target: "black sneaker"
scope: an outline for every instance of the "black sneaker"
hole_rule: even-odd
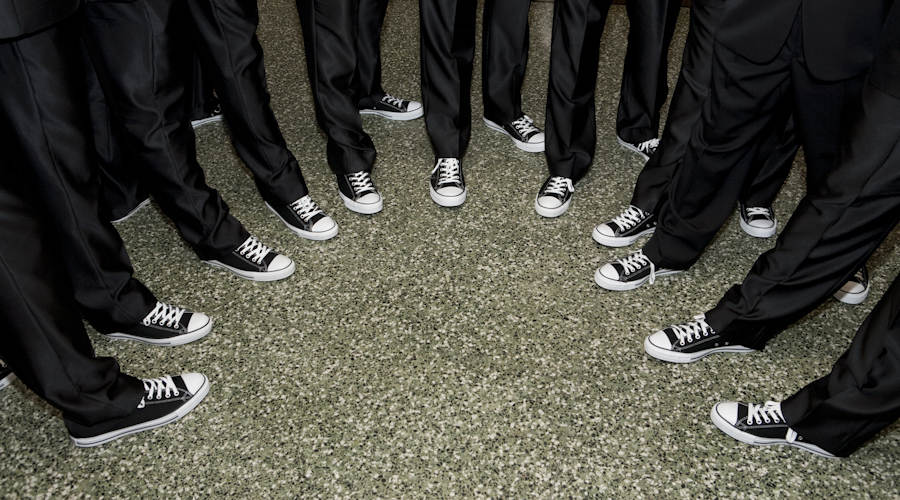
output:
[[[386,92],[380,100],[373,107],[359,110],[360,114],[372,114],[392,120],[403,121],[415,119],[424,115],[424,109],[422,103],[416,101],[412,101],[400,99],[393,96]]]
[[[774,212],[771,207],[748,207],[743,203],[739,201],[740,226],[748,235],[759,238],[768,238],[774,235],[777,229],[777,221]]]
[[[722,402],[715,404],[711,411],[711,419],[718,428],[731,437],[745,443],[755,445],[789,445],[828,458],[839,458],[834,455],[813,444],[806,441],[788,426],[782,413],[780,402],[770,402],[759,404],[736,402]]]
[[[490,120],[485,117],[483,119],[488,128],[505,134],[511,138],[517,148],[527,152],[543,152],[545,149],[545,133],[538,128],[534,126],[534,121],[524,113],[521,117],[509,123],[501,125]]]
[[[430,189],[431,198],[439,205],[446,207],[453,207],[458,206],[465,202],[467,195],[464,178],[461,166],[461,161],[457,158],[439,158],[431,172]]]
[[[615,247],[621,247],[630,245],[643,235],[653,233],[657,225],[657,216],[631,205],[623,213],[616,217],[595,227],[592,233],[592,238],[597,242],[606,246]]]
[[[195,120],[191,120],[191,125],[195,129],[203,125],[214,122],[222,121],[223,117],[222,112],[220,106],[217,106],[208,116]]]
[[[568,209],[571,203],[574,187],[572,180],[570,178],[558,176],[551,176],[545,182],[540,189],[535,199],[535,211],[540,215],[544,217],[557,217],[565,213]]]
[[[276,281],[290,276],[295,270],[295,265],[293,261],[285,256],[279,254],[261,243],[251,235],[246,241],[230,253],[216,260],[205,260],[207,264],[227,270],[242,278],[255,281]]]
[[[648,355],[660,360],[677,363],[688,363],[696,361],[708,355],[722,352],[745,353],[755,352],[754,349],[725,341],[705,322],[705,315],[702,314],[694,317],[694,321],[668,327],[652,334],[645,339],[644,348]]]
[[[0,360],[0,390],[10,385],[17,377],[12,371],[5,363],[3,360]]]
[[[868,296],[871,284],[868,275],[867,268],[864,264],[851,279],[847,282],[832,296],[839,301],[848,304],[854,305],[862,303]]]
[[[617,136],[618,143],[626,149],[637,153],[642,156],[645,161],[657,151],[660,142],[658,138],[654,138],[646,141],[635,143],[628,142]]]
[[[113,223],[119,223],[125,221],[133,216],[144,207],[150,203],[150,197],[148,197],[142,201],[133,208],[127,213],[123,216],[110,221]]]
[[[340,195],[346,207],[355,212],[362,214],[373,214],[379,212],[383,209],[383,201],[381,196],[375,187],[372,181],[370,172],[363,171],[352,174],[344,174],[336,176]]]
[[[658,268],[643,254],[641,249],[621,259],[605,264],[595,272],[595,282],[601,287],[608,290],[619,291],[631,290],[640,286],[649,279],[650,285],[654,284],[656,277],[669,275],[682,272],[683,271],[663,268]]]
[[[139,324],[123,332],[106,334],[108,338],[120,340],[134,340],[160,346],[173,346],[182,345],[199,339],[207,335],[211,331],[212,325],[211,319],[203,313],[189,312],[182,308],[174,307],[158,301],[156,305]]]
[[[77,447],[91,447],[100,445],[131,434],[163,426],[175,421],[188,414],[205,398],[209,390],[209,381],[205,375],[197,373],[188,373],[177,376],[165,376],[155,379],[144,380],[145,396],[137,407],[135,411],[118,422],[113,427],[98,435],[83,436],[69,435]]]
[[[338,234],[338,225],[321,210],[308,195],[286,205],[277,204],[274,206],[268,202],[264,203],[270,210],[281,219],[284,224],[292,231],[303,238],[320,241],[329,239]]]

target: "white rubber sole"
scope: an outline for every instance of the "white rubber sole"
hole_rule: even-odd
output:
[[[203,262],[211,266],[226,270],[242,278],[253,281],[266,282],[277,281],[288,277],[295,272],[295,264],[292,260],[290,265],[282,270],[265,272],[254,272],[241,270],[227,265],[216,260],[207,260]]]
[[[663,361],[674,363],[689,363],[697,361],[707,356],[718,353],[736,353],[745,354],[755,352],[755,350],[744,346],[739,346],[732,345],[709,349],[700,352],[692,353],[682,353],[676,352],[656,346],[650,340],[649,335],[644,342],[644,348],[646,353],[653,358]]]
[[[639,154],[645,161],[649,160],[649,156],[631,144],[625,141],[617,136],[617,142],[624,148],[632,152]]]
[[[1,379],[0,380],[0,390],[1,390],[9,386],[17,377],[14,373],[11,373]]]
[[[745,222],[743,218],[739,216],[741,229],[750,236],[758,238],[768,238],[775,235],[777,231],[777,221],[772,228],[759,228],[751,226]]]
[[[193,121],[191,121],[192,128],[196,129],[201,126],[214,122],[223,121],[223,116],[224,115],[220,114],[215,116],[205,118]]]
[[[650,228],[633,236],[627,237],[611,237],[603,234],[598,231],[598,225],[592,232],[592,239],[598,243],[610,247],[623,247],[631,245],[641,237],[648,234],[652,234],[655,230],[655,228]]]
[[[372,204],[364,204],[358,203],[346,197],[339,190],[339,193],[344,204],[350,210],[360,214],[369,215],[382,211],[383,207],[383,198],[379,199],[378,203]]]
[[[761,438],[739,430],[718,414],[717,410],[718,402],[711,410],[710,415],[712,422],[723,432],[734,439],[747,444],[762,446],[775,445],[783,445],[792,446],[825,458],[830,458],[834,459],[838,457],[816,446],[809,443],[795,441],[789,444],[784,438],[778,439]]]
[[[204,337],[211,332],[213,323],[211,318],[205,325],[197,330],[173,337],[162,339],[158,339],[136,336],[120,332],[118,333],[105,334],[104,336],[112,340],[124,340],[135,341],[158,346],[177,346],[186,344],[197,340]]]
[[[204,375],[204,381],[200,388],[191,398],[190,400],[173,412],[160,418],[127,428],[87,438],[77,438],[70,436],[76,447],[92,447],[104,444],[128,435],[160,427],[176,421],[185,416],[198,406],[207,395],[209,391],[210,385],[208,378]]]
[[[467,200],[467,190],[464,190],[460,195],[449,197],[438,194],[434,189],[429,186],[432,200],[437,204],[444,207],[454,207],[462,205]]]
[[[649,280],[649,275],[642,279],[625,283],[609,279],[604,276],[600,273],[600,268],[597,268],[594,279],[596,284],[602,288],[612,291],[626,291],[635,289],[639,287]],[[656,270],[655,274],[656,278],[667,276],[683,272],[679,270],[673,270],[663,269],[661,270]]]
[[[535,143],[527,143],[519,140],[509,134],[502,126],[497,124],[486,118],[482,118],[484,122],[489,129],[502,133],[512,140],[517,148],[524,151],[534,153],[545,152],[545,142]]]
[[[118,219],[110,221],[113,223],[119,223],[125,221],[133,216],[139,211],[150,203],[150,197],[149,197],[143,201],[135,207],[128,213],[124,216]]]
[[[332,238],[338,234],[338,228],[337,223],[331,230],[320,232],[304,231],[293,226],[283,219],[273,207],[267,202],[264,203],[270,210],[276,216],[284,223],[287,228],[299,236],[306,239],[317,241],[324,241]]]
[[[358,112],[362,115],[369,114],[396,121],[406,121],[416,119],[422,117],[424,114],[424,106],[416,110],[405,112],[393,112],[380,110],[368,109],[361,110]]]
[[[871,287],[871,283],[869,283],[864,291],[857,293],[847,293],[840,290],[834,293],[833,297],[840,302],[851,305],[858,305],[865,301],[869,293]]]

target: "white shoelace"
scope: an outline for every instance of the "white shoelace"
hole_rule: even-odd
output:
[[[143,408],[145,405],[145,400],[150,400],[168,398],[172,396],[178,397],[180,393],[171,376],[167,375],[162,377],[154,379],[144,379],[143,384],[147,395],[142,399],[137,408]]]
[[[715,333],[713,329],[705,322],[705,314],[694,316],[694,321],[679,325],[672,325],[670,327],[678,340],[680,345],[684,346],[686,344]]]
[[[660,142],[658,138],[654,138],[637,144],[637,148],[641,151],[649,155],[653,153],[657,148]]]
[[[374,185],[368,172],[362,171],[347,176],[354,191],[358,195],[366,191],[375,191]]]
[[[180,322],[182,316],[185,312],[185,309],[176,307],[157,301],[155,308],[141,321],[145,326],[149,326],[151,324],[158,324],[168,327],[172,327]]]
[[[866,280],[864,272],[864,268],[860,268],[854,275],[854,279],[860,283],[865,285],[866,281]]]
[[[655,281],[655,273],[656,269],[654,264],[643,254],[641,249],[622,259],[616,260],[624,269],[626,275],[630,274],[648,265],[650,266],[650,270],[649,283],[652,285]]]
[[[550,180],[544,192],[545,196],[549,194],[555,194],[564,197],[567,192],[574,192],[574,187],[570,178],[558,176],[550,177]]]
[[[386,94],[382,97],[382,101],[386,103],[394,106],[399,108],[403,108],[402,107],[403,100],[395,97],[388,93],[384,93]]]
[[[615,218],[611,221],[620,227],[623,231],[632,228],[646,218],[649,214],[636,207],[631,204],[627,210]]]
[[[307,222],[314,216],[318,214],[322,214],[323,212],[310,197],[309,194],[297,200],[289,205],[292,210],[295,211],[300,218]]]
[[[771,210],[767,207],[746,207],[746,210],[748,218],[757,215],[763,216],[771,219]]]
[[[241,255],[258,264],[262,264],[265,257],[270,253],[270,249],[266,246],[258,241],[255,237],[251,236],[241,245],[235,250]]]
[[[761,405],[749,403],[748,408],[747,423],[750,425],[757,425],[773,423],[787,423],[781,410],[781,405],[777,402],[769,401]],[[785,438],[788,443],[794,443],[799,435],[792,429],[788,428]]]
[[[439,175],[438,185],[453,184],[460,183],[461,179],[460,161],[456,158],[439,158],[437,163],[432,173],[436,170],[438,171]]]
[[[532,119],[526,115],[524,115],[518,119],[510,123],[518,132],[523,138],[527,138],[530,135],[536,133],[540,131],[538,128],[534,127]]]

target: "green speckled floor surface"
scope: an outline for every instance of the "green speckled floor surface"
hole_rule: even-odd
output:
[[[605,292],[592,283],[595,268],[629,251],[596,246],[589,235],[593,227],[624,208],[643,161],[616,144],[614,123],[628,24],[623,6],[613,6],[602,44],[597,98],[598,144],[595,165],[577,189],[571,210],[559,219],[542,219],[533,210],[534,195],[548,173],[543,155],[522,152],[481,123],[480,70],[475,73],[472,141],[463,163],[469,199],[461,208],[440,208],[429,198],[428,181],[433,157],[422,120],[397,123],[366,115],[362,122],[379,150],[373,176],[386,201],[383,213],[363,217],[344,208],[325,160],[324,137],[315,122],[296,11],[291,0],[262,0],[260,30],[274,107],[289,146],[301,163],[313,197],[341,226],[337,238],[316,243],[295,237],[266,209],[220,123],[197,130],[198,155],[209,180],[252,234],[296,260],[298,270],[291,278],[275,283],[250,283],[200,263],[155,206],[118,225],[139,277],[163,300],[205,312],[216,321],[210,336],[176,349],[108,341],[89,329],[99,354],[116,356],[126,372],[143,377],[194,370],[208,374],[212,384],[208,399],[180,422],[90,450],[73,447],[58,413],[17,382],[0,393],[0,498],[749,498],[900,498],[900,434],[891,427],[847,460],[828,460],[788,447],[749,447],[723,435],[709,420],[710,407],[719,400],[778,401],[828,370],[900,268],[894,234],[870,261],[873,295],[859,307],[830,300],[772,342],[763,353],[714,356],[690,365],[665,364],[646,357],[641,342],[653,330],[709,309],[775,241],[747,237],[733,216],[700,261],[689,271],[630,292]],[[390,3],[382,44],[385,89],[404,98],[419,98],[418,7],[413,0],[396,0]],[[535,3],[532,8],[531,55],[523,97],[525,110],[540,124],[544,122],[552,3]],[[802,158],[775,204],[782,227],[803,194]],[[670,56],[673,85],[689,17],[683,10]]]

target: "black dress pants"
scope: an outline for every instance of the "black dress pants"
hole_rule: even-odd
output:
[[[156,304],[156,298],[145,286],[133,278],[133,269],[121,239],[108,220],[100,216],[97,201],[97,171],[94,167],[93,143],[85,134],[89,127],[83,50],[76,22],[69,20],[56,25],[53,29],[18,41],[0,44],[0,72],[3,82],[0,92],[3,156],[2,164],[9,168],[17,168],[47,212],[49,225],[58,236],[65,251],[61,253],[77,302],[86,318],[102,333],[112,333],[139,323]]]
[[[170,217],[184,239],[202,260],[215,259],[229,253],[246,240],[249,234],[229,212],[219,193],[206,184],[202,170],[197,162],[193,133],[185,104],[185,83],[193,51],[183,49],[191,46],[188,12],[185,3],[172,0],[137,0],[133,2],[88,2],[83,9],[83,33],[109,107],[126,140],[140,174],[163,211]]]
[[[476,0],[420,0],[421,46],[421,84],[426,126],[436,158],[463,158],[471,135],[471,84],[475,48]]]
[[[356,40],[357,56],[357,68],[359,75],[359,93],[358,109],[370,108],[380,101],[385,92],[381,85],[382,69],[380,43],[383,25],[386,14],[388,0],[365,0],[359,2]]]
[[[359,30],[359,18],[361,6],[368,0],[297,0],[297,7],[303,31],[305,54],[315,106],[317,121],[327,137],[327,156],[329,165],[334,173],[338,175],[372,170],[376,155],[375,147],[371,139],[363,130],[358,108],[361,91],[358,66],[359,56],[357,50],[358,37],[366,30]]]
[[[667,73],[668,53],[681,5],[681,0],[631,0],[625,3],[630,25],[622,79],[616,126],[618,136],[627,142],[638,143],[658,137],[660,117],[660,111],[668,95]]]
[[[521,90],[528,60],[529,34],[528,15],[532,0],[486,0],[484,7],[482,55],[482,90],[484,109],[484,117],[497,124],[507,124],[523,115],[521,100]]]
[[[743,282],[729,290],[714,309],[706,313],[708,325],[735,343],[758,349],[789,324],[808,313],[829,297],[847,281],[869,257],[900,220],[900,117],[900,99],[867,82],[862,93],[862,108],[847,123],[849,134],[842,145],[840,162],[821,184],[803,199],[777,240],[775,248],[760,256]]]
[[[689,30],[683,54],[681,70],[673,93],[667,119],[657,153],[648,160],[638,177],[630,204],[645,211],[658,214],[662,204],[666,199],[665,193],[684,157],[692,131],[700,121],[704,103],[709,95],[712,78],[714,36],[725,5],[725,0],[696,0],[691,4]],[[760,149],[760,157],[743,188],[739,200],[750,206],[771,206],[789,172],[799,144],[792,119],[785,115],[777,119]]]
[[[546,155],[551,176],[569,177],[576,182],[586,174],[591,164],[596,148],[595,91],[597,81],[599,57],[599,46],[611,0],[556,0],[554,7],[546,120]]]
[[[255,34],[259,19],[256,0],[187,0],[187,5],[193,20],[195,44],[202,66],[216,91],[235,150],[253,174],[257,186],[264,199],[274,206],[290,204],[309,193],[298,162],[288,149],[270,105],[270,97],[266,84],[263,52]]]
[[[778,56],[766,64],[756,64],[741,57],[717,42],[714,47],[711,94],[704,104],[702,122],[693,130],[682,166],[659,213],[659,223],[653,236],[644,247],[644,253],[659,268],[686,269],[694,263],[733,210],[740,193],[761,154],[761,148],[776,121],[776,114],[789,95],[795,101],[794,118],[806,155],[808,188],[812,189],[834,165],[837,155],[842,118],[846,108],[857,103],[863,75],[838,82],[824,82],[813,77],[807,68],[803,50],[801,21],[798,13],[791,32]]]
[[[33,170],[53,171],[57,177],[78,177],[68,168],[74,164],[86,165],[89,142],[85,135],[87,123],[86,104],[77,67],[80,63],[77,24],[64,21],[34,35],[0,43],[0,76],[5,84],[0,89],[0,150],[5,160],[0,163],[0,356],[30,389],[62,411],[70,432],[98,431],[135,410],[144,393],[141,381],[120,372],[117,362],[111,358],[96,358],[80,318],[58,249],[64,244],[68,252],[79,252],[84,239],[71,240],[59,225],[57,212],[76,202],[77,193],[56,207],[44,202],[45,190],[38,185],[44,177],[31,175]]]
[[[782,410],[787,423],[803,438],[838,456],[848,456],[877,433],[900,418],[900,279],[896,279],[859,329],[849,348],[835,363],[829,374],[807,385],[782,403]]]

